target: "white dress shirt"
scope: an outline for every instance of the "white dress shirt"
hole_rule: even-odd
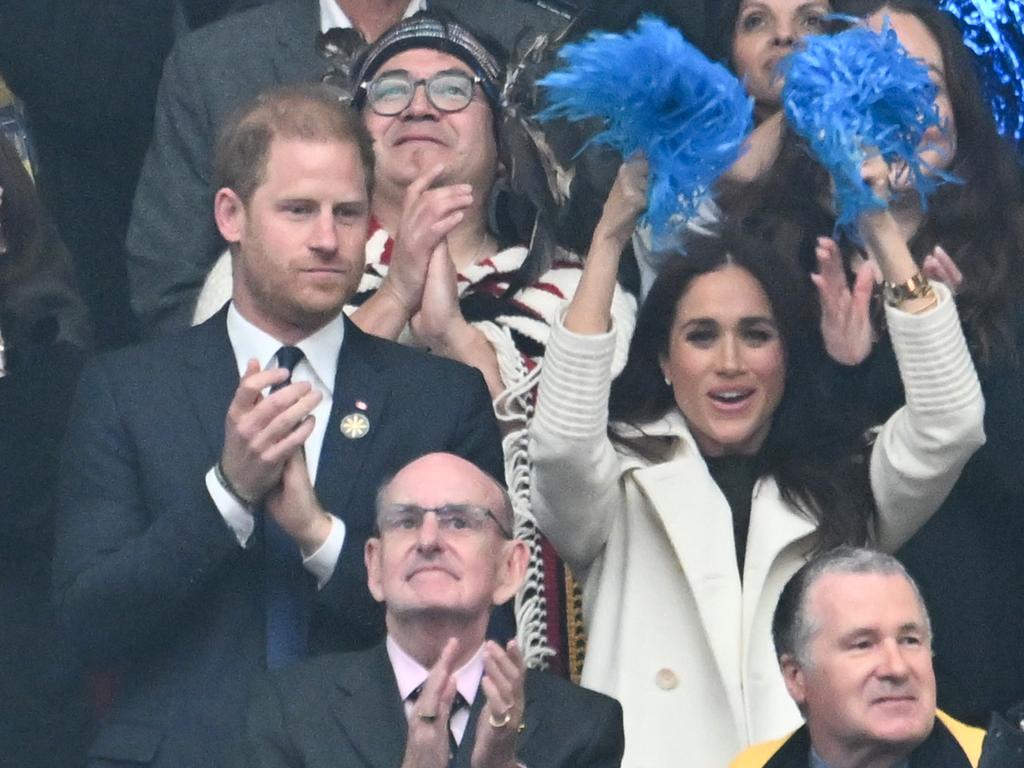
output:
[[[340,6],[338,0],[319,0],[321,32],[326,32],[332,28],[340,28],[347,29],[352,27],[351,22]],[[426,10],[426,0],[411,0],[403,17],[408,18],[418,11]]]
[[[484,671],[482,644],[474,656],[462,667],[455,672],[457,690],[467,702],[467,706],[462,707],[453,714],[449,723],[449,727],[457,743],[461,744],[469,720],[470,708],[477,694]],[[411,717],[414,703],[408,700],[409,695],[424,683],[429,675],[429,671],[402,649],[389,633],[386,640],[386,649],[393,668],[407,718]]]
[[[324,396],[312,412],[315,427],[303,446],[311,483],[315,484],[320,454],[331,410],[338,355],[344,335],[344,323],[341,315],[296,345],[304,354],[292,373],[292,382],[308,381]],[[227,312],[227,333],[234,352],[240,378],[244,374],[248,361],[254,358],[259,362],[261,370],[277,367],[276,354],[283,344],[245,319],[232,303]],[[245,506],[217,480],[215,469],[211,469],[206,476],[207,489],[221,514],[243,548],[248,545],[255,527],[254,510]],[[315,576],[319,587],[323,586],[333,574],[345,537],[345,523],[333,515],[329,515],[332,522],[331,530],[325,542],[314,552],[305,556],[303,562],[306,569]]]

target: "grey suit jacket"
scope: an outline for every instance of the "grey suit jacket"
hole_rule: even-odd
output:
[[[192,305],[208,269],[224,246],[213,220],[212,156],[216,134],[232,111],[270,86],[319,81],[328,64],[316,54],[314,42],[319,26],[317,0],[280,0],[224,19],[182,37],[166,60],[157,99],[153,135],[137,188],[128,236],[128,271],[133,307],[147,332],[187,327],[191,318]]]
[[[158,94],[153,135],[136,192],[128,237],[128,268],[132,305],[146,333],[186,327],[191,320],[194,303],[207,273],[224,246],[213,220],[212,155],[217,133],[232,111],[270,86],[320,81],[329,64],[316,53],[315,41],[319,28],[318,0],[277,0],[209,25],[180,39],[167,59]],[[440,0],[432,5],[444,9],[509,43],[526,23],[535,28],[562,23],[564,19],[523,0]]]
[[[262,678],[255,683],[247,714],[242,747],[236,751],[239,768],[399,768],[406,745],[407,723],[394,674],[383,643],[367,651],[320,657]],[[615,700],[552,676],[533,670],[526,672],[524,730],[518,740],[517,758],[529,768],[614,768],[620,765],[624,743],[621,708]],[[469,768],[478,717],[485,698],[481,687],[471,709],[470,718],[457,755],[456,768]]]

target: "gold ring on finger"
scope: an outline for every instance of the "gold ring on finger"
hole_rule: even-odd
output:
[[[438,715],[424,712],[418,712],[417,717],[421,720],[427,723],[432,723],[436,721]]]
[[[505,712],[500,720],[495,720],[492,714],[488,714],[488,722],[491,727],[496,728],[502,728],[508,725],[512,718],[511,709]]]

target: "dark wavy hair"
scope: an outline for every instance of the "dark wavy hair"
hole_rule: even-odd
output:
[[[709,34],[706,49],[707,55],[732,69],[732,47],[737,19],[743,0],[721,0],[716,6],[714,13],[714,23]]]
[[[608,419],[640,431],[641,437],[626,436],[610,426],[610,437],[619,445],[652,461],[666,460],[675,446],[670,442],[642,435],[645,426],[678,407],[671,387],[664,383],[660,362],[667,354],[678,305],[696,277],[734,265],[747,271],[763,286],[782,340],[786,362],[785,390],[759,454],[762,475],[772,475],[785,498],[818,524],[817,548],[826,549],[843,543],[863,544],[867,539],[875,511],[868,476],[866,421],[845,407],[830,385],[829,364],[821,340],[812,283],[788,261],[777,256],[769,242],[737,226],[725,225],[721,236],[695,239],[688,246],[686,255],[675,258],[664,266],[641,307],[624,370],[612,383]]]
[[[908,245],[919,264],[937,244],[944,246],[965,276],[956,302],[974,358],[983,366],[998,361],[1017,363],[1014,317],[1024,286],[1024,190],[1021,165],[1011,144],[999,135],[991,110],[984,99],[974,62],[952,18],[926,0],[834,0],[835,12],[864,17],[879,11],[914,15],[927,29],[939,44],[956,131],[956,149],[948,169],[964,183],[942,185],[931,199],[920,226]],[[818,235],[831,232],[835,219],[828,200],[830,180],[826,170],[812,158],[803,140],[788,131],[776,161],[762,179],[746,188],[723,188],[720,202],[726,210],[773,234],[778,251],[795,253],[806,268],[813,268],[814,241]]]

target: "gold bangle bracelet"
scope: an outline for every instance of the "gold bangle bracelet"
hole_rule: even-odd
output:
[[[922,298],[934,293],[926,276],[919,271],[902,283],[893,283],[886,281],[883,286],[883,295],[887,304],[898,307],[907,300]]]
[[[938,305],[939,301],[939,296],[933,289],[929,288],[928,295],[930,299],[927,304],[925,304],[912,310],[908,310],[909,313],[913,315],[919,315],[932,309]],[[924,296],[920,298],[925,298]]]

